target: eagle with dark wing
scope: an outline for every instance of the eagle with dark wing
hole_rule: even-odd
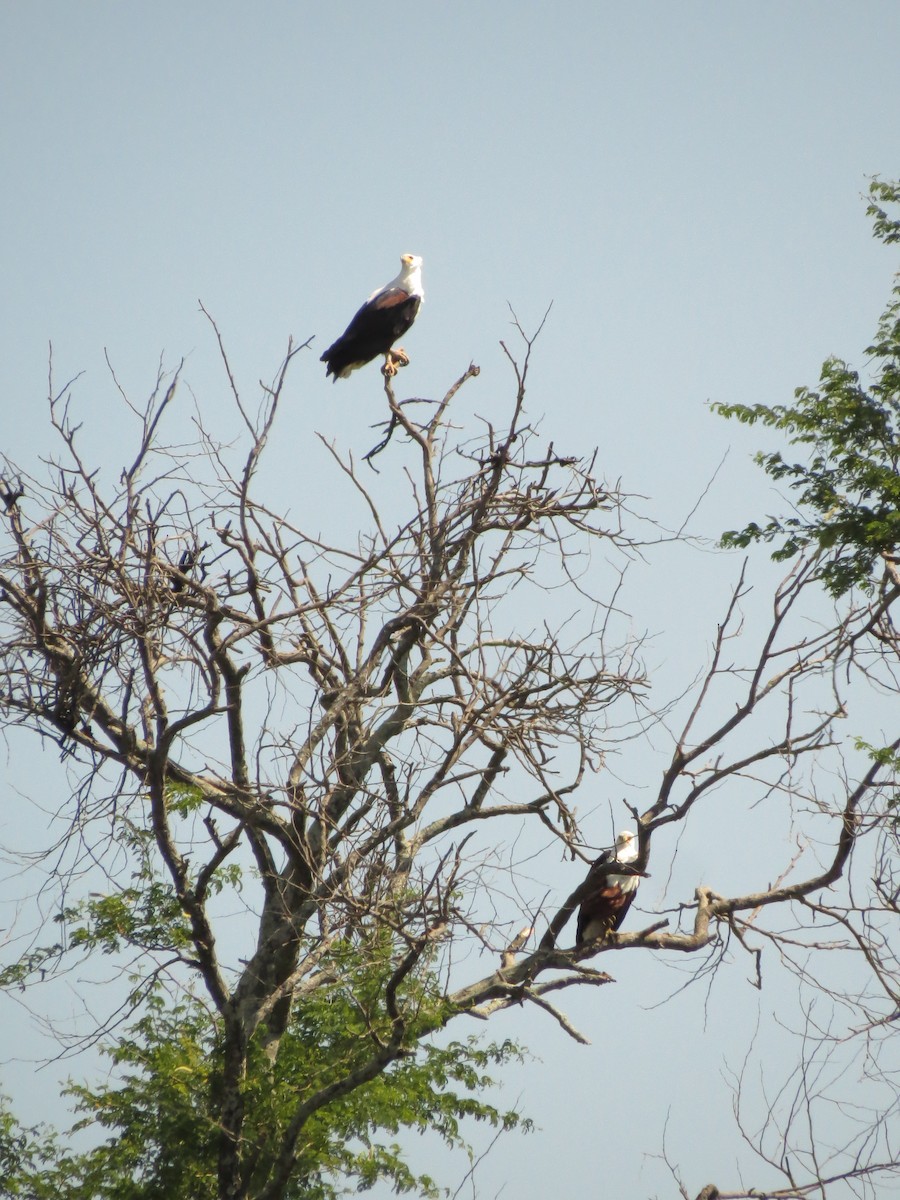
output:
[[[579,910],[576,931],[576,946],[608,935],[619,928],[635,896],[641,876],[631,865],[638,857],[639,851],[637,837],[631,831],[623,831],[617,835],[614,848],[603,852],[593,863],[588,873],[587,882],[592,885]],[[627,869],[620,872],[614,869],[619,863]]]
[[[401,271],[394,279],[374,292],[356,313],[345,331],[323,354],[320,360],[327,364],[326,376],[332,376],[335,383],[338,378],[347,378],[351,372],[383,354],[386,358],[382,372],[389,377],[395,375],[399,367],[408,365],[409,357],[402,348],[393,351],[394,343],[406,333],[413,323],[424,298],[421,275],[422,257],[405,253],[401,258]]]

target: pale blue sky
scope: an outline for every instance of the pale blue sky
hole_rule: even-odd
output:
[[[601,473],[650,498],[645,509],[665,524],[678,525],[730,447],[727,468],[693,529],[709,535],[756,512],[766,489],[747,459],[760,440],[709,415],[708,400],[784,402],[831,352],[860,362],[898,263],[872,240],[861,197],[871,174],[900,175],[900,6],[894,3],[537,3],[530,0],[442,3],[9,3],[0,6],[0,228],[2,232],[2,445],[24,457],[41,449],[49,340],[58,379],[86,371],[78,392],[93,437],[114,447],[119,413],[102,358],[106,347],[126,388],[147,394],[161,353],[172,367],[184,356],[198,405],[212,423],[227,400],[198,297],[217,319],[244,384],[273,374],[289,337],[316,342],[295,366],[272,460],[280,491],[301,509],[323,486],[314,470],[297,468],[314,429],[364,453],[383,406],[375,368],[332,386],[317,358],[368,293],[395,274],[402,251],[423,254],[426,305],[405,343],[413,362],[401,377],[406,394],[437,395],[474,359],[484,370],[467,391],[468,408],[500,421],[508,407],[511,379],[497,342],[511,337],[508,303],[532,329],[552,300],[554,309],[536,350],[529,410],[560,447],[599,445]],[[640,1152],[658,1153],[668,1109],[670,1149],[694,1184],[735,1182],[736,1144],[719,1075],[725,1047],[740,1058],[756,1019],[757,998],[736,969],[706,1013],[693,990],[665,1008],[646,1011],[682,979],[668,968],[616,958],[617,987],[577,998],[569,1007],[595,1045],[575,1048],[551,1022],[509,1013],[497,1030],[526,1040],[540,1059],[509,1084],[544,1132],[500,1144],[482,1169],[479,1197],[574,1195],[604,1199],[675,1194],[664,1168]],[[659,657],[676,660],[695,636],[704,644],[733,568],[671,557],[649,625],[670,635]],[[688,1111],[700,1091],[711,1098],[697,1145]],[[633,1068],[637,1076],[612,1113],[604,1100]],[[575,1152],[570,1193],[559,1191],[560,1166]],[[658,1064],[663,1056],[678,1080],[660,1088]],[[707,601],[696,585],[708,570],[717,581]]]

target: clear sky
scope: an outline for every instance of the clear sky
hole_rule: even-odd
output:
[[[48,342],[58,380],[85,371],[78,393],[92,437],[114,444],[119,409],[103,363],[106,349],[126,389],[147,395],[161,354],[171,367],[187,356],[186,375],[207,418],[227,401],[199,298],[217,320],[244,383],[272,376],[289,338],[316,340],[295,365],[274,458],[283,494],[300,509],[322,485],[302,453],[316,430],[362,453],[381,414],[380,378],[374,369],[332,386],[317,359],[365,296],[396,273],[402,251],[423,255],[426,305],[405,344],[413,360],[401,379],[408,394],[438,395],[474,360],[484,368],[468,401],[481,415],[501,421],[510,400],[510,374],[497,343],[512,338],[509,304],[528,330],[554,305],[537,347],[529,410],[560,447],[600,446],[600,472],[644,496],[656,520],[677,527],[728,452],[727,469],[691,528],[708,536],[753,514],[765,490],[747,456],[759,440],[708,414],[708,400],[785,402],[798,384],[813,383],[828,353],[860,361],[899,264],[872,240],[861,197],[870,175],[900,175],[900,5],[890,2],[625,3],[506,0],[410,3],[116,3],[8,2],[0,6],[0,274],[3,278],[1,444],[26,459],[43,447]],[[497,1029],[528,1042],[539,1059],[508,1084],[543,1132],[501,1142],[480,1170],[478,1195],[631,1197],[675,1194],[658,1155],[668,1112],[670,1149],[694,1183],[734,1181],[738,1146],[720,1077],[723,1053],[740,1059],[770,998],[751,996],[741,969],[706,1008],[692,991],[660,1009],[652,1007],[682,981],[663,965],[633,965],[617,956],[618,986],[574,999],[570,1007],[593,1047],[574,1047],[552,1023],[512,1012]],[[661,606],[646,619],[675,639],[659,657],[676,659],[724,594],[722,582],[707,606],[697,597],[697,575],[713,568],[695,563],[665,577]],[[676,1082],[659,1087],[660,1059]],[[0,840],[9,841],[10,821],[0,813]],[[698,1090],[714,1098],[698,1117]]]

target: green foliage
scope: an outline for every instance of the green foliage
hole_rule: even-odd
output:
[[[36,1131],[24,1129],[15,1119],[8,1107],[6,1097],[0,1097],[0,1195],[14,1197],[26,1195],[23,1189],[28,1172],[33,1170],[36,1165],[37,1156]]]
[[[855,738],[854,743],[857,750],[867,755],[871,761],[891,769],[896,775],[900,776],[900,753],[889,747],[877,747],[872,745],[860,738]]]
[[[76,905],[67,906],[53,920],[68,931],[64,940],[30,950],[17,961],[0,968],[0,989],[26,986],[43,978],[67,950],[99,951],[114,955],[126,948],[186,955],[192,945],[190,925],[172,886],[158,877],[153,831],[141,828],[122,818],[117,836],[134,856],[133,885],[105,895],[93,894]],[[242,870],[237,863],[223,863],[213,874],[205,886],[208,894],[217,894],[226,888],[241,890]],[[197,789],[175,784],[170,787],[169,805],[182,816],[189,816],[200,806],[201,798]]]
[[[106,1129],[113,1135],[87,1154],[67,1156],[72,1200],[91,1197],[130,1200],[170,1197],[212,1197],[215,1193],[215,1126],[210,1085],[215,1065],[215,1027],[196,1000],[173,1004],[159,991],[151,999],[146,1013],[108,1054],[116,1068],[117,1083],[93,1088],[74,1084],[68,1089],[80,1118],[75,1130]]]
[[[60,1151],[55,1135],[41,1127],[28,1128],[21,1125],[10,1110],[7,1098],[0,1094],[0,1196],[14,1200],[62,1200],[69,1195],[64,1170],[59,1170],[66,1158]]]
[[[187,784],[174,781],[169,781],[166,789],[168,805],[171,810],[182,816],[186,816],[199,810],[203,804],[203,797],[200,789]]]
[[[106,1049],[114,1081],[93,1086],[72,1082],[67,1089],[77,1118],[71,1133],[98,1144],[77,1153],[67,1138],[53,1130],[22,1128],[7,1109],[0,1107],[0,1195],[33,1200],[213,1200],[217,1194],[218,1107],[222,1069],[222,1018],[190,993],[175,1001],[160,981],[152,991],[136,990],[130,1003],[143,1005],[128,1030]],[[500,1110],[479,1095],[494,1085],[491,1070],[522,1055],[511,1041],[481,1046],[475,1038],[438,1045],[430,1035],[442,1028],[449,1014],[433,967],[426,955],[395,989],[394,1010],[403,1012],[404,1054],[383,1073],[317,1110],[305,1125],[285,1200],[335,1200],[349,1179],[359,1191],[386,1180],[393,1190],[435,1198],[440,1192],[432,1177],[412,1172],[394,1138],[404,1130],[436,1133],[448,1146],[467,1148],[463,1125],[468,1119],[506,1130],[530,1126],[514,1112]],[[263,1029],[251,1049],[242,1089],[245,1113],[240,1162],[251,1189],[263,1185],[297,1106],[363,1067],[395,1031],[384,997],[406,949],[387,927],[364,922],[349,939],[337,942],[319,965],[329,981],[297,1000],[273,1063],[262,1049]],[[127,949],[173,952],[190,961],[190,926],[171,887],[153,874],[150,842],[133,826],[128,836],[136,861],[132,885],[107,895],[92,895],[58,915],[71,947],[112,955]],[[5,971],[0,981],[9,986],[22,983],[62,950],[58,945],[31,953]],[[192,797],[175,797],[173,803],[185,803],[188,815]]]
[[[61,943],[55,943],[26,952],[19,960],[0,969],[0,990],[8,988],[23,988],[35,978],[41,979],[58,959],[63,949]]]
[[[144,881],[141,887],[130,887],[113,894],[90,898],[76,908],[66,910],[59,919],[80,921],[71,932],[70,940],[72,947],[98,948],[107,953],[115,953],[125,945],[150,950],[175,950],[189,947],[189,927],[171,887],[159,881]]]
[[[869,760],[880,765],[893,774],[894,780],[900,785],[900,753],[890,746],[874,746],[860,738],[854,739],[856,749],[867,756]],[[900,786],[889,787],[886,782],[884,789],[884,809],[895,837],[900,829]],[[896,901],[896,896],[891,899],[892,907]]]
[[[219,1127],[217,1107],[222,1060],[221,1019],[190,994],[175,1002],[159,983],[127,1033],[106,1049],[114,1081],[93,1086],[73,1082],[67,1089],[78,1118],[71,1132],[100,1142],[88,1151],[76,1152],[56,1130],[23,1128],[0,1100],[0,1195],[38,1200],[216,1200]],[[409,974],[396,996],[407,1023],[408,1052],[382,1074],[316,1111],[305,1127],[285,1200],[333,1200],[346,1192],[346,1180],[361,1192],[384,1180],[397,1192],[436,1198],[441,1193],[432,1177],[411,1171],[395,1138],[403,1129],[435,1133],[449,1146],[467,1148],[463,1123],[468,1119],[502,1129],[531,1128],[515,1111],[502,1111],[479,1096],[493,1085],[492,1069],[522,1057],[512,1041],[481,1046],[475,1038],[438,1045],[428,1034],[442,1027],[446,1015],[434,975],[427,966]],[[298,1004],[273,1064],[258,1045],[252,1046],[243,1089],[246,1117],[241,1158],[250,1185],[262,1184],[297,1105],[367,1062],[376,1044],[390,1037],[391,1019],[384,1006],[385,989],[395,968],[390,938],[383,929],[336,948],[328,974],[340,981],[313,991]],[[121,944],[142,942],[176,940],[165,919],[179,929],[183,918],[152,888],[142,900],[136,893],[90,899],[83,907],[79,941],[111,952]],[[154,912],[153,922],[138,915]]]
[[[755,459],[774,480],[787,483],[795,497],[796,516],[770,517],[766,524],[751,522],[744,529],[728,531],[721,540],[724,546],[745,547],[754,542],[778,543],[772,555],[776,561],[786,560],[809,548],[820,555],[819,574],[829,593],[839,597],[855,586],[871,591],[880,581],[883,556],[894,554],[900,544],[900,284],[893,289],[893,299],[880,320],[875,341],[868,349],[871,383],[864,387],[857,372],[840,359],[830,358],[824,363],[817,390],[798,388],[792,405],[714,405],[715,412],[749,425],[761,424],[786,433],[789,445],[807,448],[805,462],[790,462],[779,452],[759,453]],[[900,183],[872,182],[869,212],[875,219],[875,234],[887,243],[900,241],[900,221],[892,219],[879,204],[900,204]]]
[[[875,179],[871,182],[869,191],[870,201],[867,210],[867,215],[873,218],[873,235],[888,244],[900,242],[900,219],[892,218],[881,206],[885,204],[896,204],[900,198],[900,187],[897,182],[888,182]]]
[[[71,1200],[215,1200],[219,1127],[216,1108],[221,1062],[220,1019],[192,995],[175,1002],[160,986],[152,993],[142,1015],[108,1052],[115,1082],[95,1086],[69,1085],[78,1119],[73,1132],[106,1136],[92,1150],[76,1154],[56,1134],[45,1130],[24,1131],[0,1109],[0,1175],[0,1194],[37,1200],[56,1195]],[[431,1176],[413,1173],[394,1139],[403,1129],[435,1133],[451,1146],[466,1147],[463,1125],[469,1119],[507,1130],[530,1127],[517,1113],[498,1109],[478,1096],[494,1082],[490,1070],[522,1056],[511,1041],[483,1046],[474,1038],[438,1045],[426,1035],[442,1024],[434,977],[425,968],[405,986],[397,1001],[410,1016],[409,1043],[419,1045],[377,1077],[319,1110],[304,1128],[286,1200],[332,1200],[345,1193],[348,1179],[359,1192],[385,1180],[394,1191],[436,1198],[441,1193]],[[274,1064],[254,1045],[243,1090],[246,1112],[242,1161],[250,1187],[262,1184],[297,1105],[368,1060],[376,1040],[388,1035],[389,1020],[381,1002],[392,967],[389,953],[365,947],[340,947],[340,983],[320,988],[299,1002]]]
[[[42,979],[68,949],[87,951],[97,949],[106,954],[115,954],[126,948],[173,953],[186,953],[190,947],[190,928],[171,887],[157,879],[148,879],[141,872],[137,884],[106,895],[92,895],[76,905],[65,907],[53,920],[68,930],[65,947],[61,941],[29,951],[18,960],[0,969],[0,988],[22,988]]]

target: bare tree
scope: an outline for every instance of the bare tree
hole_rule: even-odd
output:
[[[9,541],[0,569],[3,627],[0,692],[6,717],[58,746],[75,786],[67,807],[70,870],[81,860],[105,865],[111,891],[125,891],[116,854],[147,856],[172,899],[167,923],[132,932],[142,979],[198,980],[213,1010],[219,1037],[213,1097],[219,1198],[276,1200],[306,1171],[303,1146],[317,1118],[406,1058],[428,1034],[462,1015],[484,1018],[513,1004],[534,1003],[577,1039],[584,1039],[551,997],[572,985],[603,986],[611,977],[587,961],[602,953],[638,950],[698,955],[698,969],[720,962],[728,943],[738,943],[759,963],[763,942],[788,956],[824,911],[845,924],[847,911],[822,899],[846,877],[853,845],[883,814],[884,755],[827,795],[812,796],[803,766],[835,745],[848,671],[886,622],[893,592],[810,627],[807,604],[816,587],[812,560],[800,562],[777,590],[766,627],[753,639],[742,629],[743,575],[717,630],[710,665],[675,732],[664,708],[650,709],[639,642],[618,618],[622,577],[640,542],[623,493],[595,476],[595,460],[561,453],[526,421],[525,398],[531,343],[526,341],[507,422],[466,438],[450,425],[451,404],[478,369],[471,366],[439,401],[397,400],[391,380],[384,384],[390,422],[376,462],[406,483],[402,508],[376,494],[379,476],[334,445],[319,442],[366,521],[350,539],[322,532],[323,515],[289,519],[261,470],[294,354],[293,347],[253,413],[221,353],[247,445],[237,469],[204,422],[192,447],[165,447],[160,437],[180,379],[161,375],[146,407],[135,407],[139,445],[117,479],[83,459],[71,385],[50,394],[50,414],[61,455],[43,479],[7,463],[2,494]],[[573,799],[616,741],[652,726],[671,737],[671,756],[649,808],[632,811],[642,849],[635,869],[648,871],[652,837],[733,788],[746,787],[800,806],[820,847],[814,867],[788,859],[748,894],[721,895],[713,879],[649,926],[572,949],[565,945],[596,845],[578,823]],[[349,995],[365,1031],[345,1060],[312,1072],[265,1137],[247,1128],[260,1055],[275,1079],[293,1018],[335,988]],[[568,898],[510,903],[510,870],[499,850],[529,828],[579,862]],[[497,959],[486,975],[465,978],[453,947],[474,940]],[[246,921],[240,937],[224,923],[220,896],[239,882]],[[355,971],[361,958],[379,985],[365,989]],[[592,546],[606,552],[602,569],[589,561]]]

